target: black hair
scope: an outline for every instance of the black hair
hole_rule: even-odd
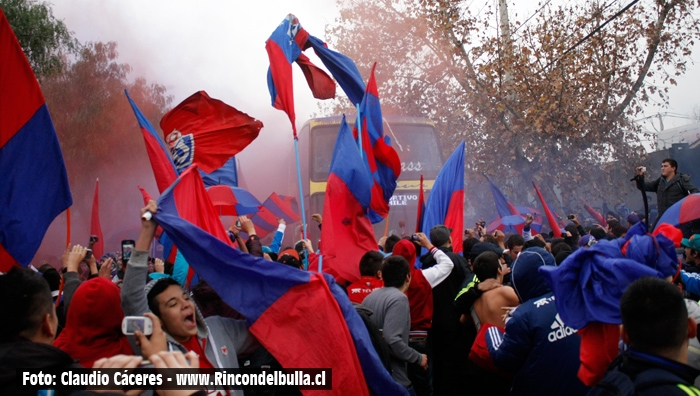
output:
[[[181,288],[183,287],[174,278],[167,277],[158,279],[154,285],[147,294],[148,308],[158,317],[160,317],[160,312],[158,303],[155,298],[169,287],[173,285],[176,285]]]
[[[619,238],[629,230],[625,227],[621,225],[616,225],[618,226],[613,227],[611,233],[617,238]]]
[[[677,349],[682,346],[687,338],[687,323],[688,315],[686,305],[682,295],[678,288],[671,283],[661,279],[652,277],[644,277],[631,284],[622,295],[620,306],[622,321],[626,332],[629,337],[630,346],[643,352],[654,353]]]
[[[3,324],[0,328],[0,342],[13,342],[18,336],[31,337],[35,335],[39,329],[46,314],[53,315],[53,302],[48,283],[39,273],[27,268],[13,267],[8,273],[0,276],[0,315],[3,319]]]
[[[290,266],[294,268],[300,269],[304,266],[301,260],[297,258],[290,254],[285,254],[281,256],[276,260],[280,263]]]
[[[525,242],[524,238],[521,236],[517,234],[512,234],[506,239],[505,244],[506,248],[512,250],[514,247],[519,246],[524,246]]]
[[[552,255],[556,257],[557,255],[561,253],[568,252],[569,254],[573,252],[572,248],[569,244],[564,241],[560,241],[556,243],[552,242],[551,247],[551,251]]]
[[[496,238],[491,234],[486,234],[485,236],[484,234],[482,238],[484,243],[485,242],[491,243],[495,245],[498,245],[498,242]]]
[[[382,277],[384,281],[384,285],[387,287],[392,287],[401,288],[404,284],[407,276],[410,272],[409,264],[405,258],[401,256],[394,255],[385,259],[381,269],[382,271]]]
[[[546,243],[540,239],[538,238],[534,238],[525,242],[524,247],[523,245],[523,250],[525,250],[531,247],[539,247],[544,248],[546,247]]]
[[[611,220],[607,222],[609,228],[612,229],[622,224],[617,220]]]
[[[569,224],[565,226],[565,231],[567,231],[570,233],[571,233],[573,239],[576,240],[579,238],[579,233],[576,225],[573,224]]]
[[[47,282],[51,291],[59,290],[60,286],[61,277],[57,270],[52,267],[43,271],[43,277]]]
[[[273,252],[269,252],[268,255],[272,261],[278,261],[278,253]]]
[[[666,158],[662,160],[662,164],[665,163],[669,163],[669,165],[677,171],[678,167],[678,165],[677,161],[671,158]]]
[[[606,234],[605,230],[599,227],[593,227],[589,232],[589,234],[593,236],[596,240],[600,241],[606,239]]]
[[[396,243],[397,243],[402,239],[398,236],[394,235],[390,235],[386,240],[384,249],[385,253],[391,253]]]
[[[472,248],[475,244],[480,242],[479,239],[475,238],[466,238],[462,243],[462,248],[463,246],[462,253],[463,257],[468,258],[469,258],[470,252]]]
[[[487,251],[482,253],[474,260],[473,265],[473,271],[479,280],[482,281],[492,278],[497,278],[500,267],[500,263],[498,254],[491,251]]]
[[[382,264],[384,257],[382,254],[377,251],[367,251],[362,257],[359,264],[360,272],[360,276],[376,276],[378,271],[381,270]]]

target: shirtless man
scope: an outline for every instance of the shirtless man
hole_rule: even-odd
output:
[[[483,293],[481,297],[477,299],[473,306],[472,317],[477,328],[478,329],[482,323],[487,323],[504,328],[505,324],[503,317],[503,307],[514,307],[519,304],[519,300],[513,288],[506,286],[501,287],[497,287]],[[488,279],[494,279],[502,285],[503,277],[510,272],[510,268],[506,266],[504,259],[493,252],[484,252],[477,257],[473,264],[473,270],[478,279],[483,282]]]

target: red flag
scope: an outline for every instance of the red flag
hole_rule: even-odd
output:
[[[425,175],[421,174],[420,179],[420,184],[418,201],[417,212],[416,233],[421,232],[422,228],[424,214],[425,210],[424,191],[424,176]]]
[[[100,223],[99,216],[99,206],[98,191],[99,179],[97,179],[96,184],[94,195],[92,211],[91,220],[90,234],[98,237],[98,241],[92,246],[93,255],[98,261],[104,253],[104,246],[103,235]]]
[[[586,211],[600,224],[604,227],[607,227],[607,223],[605,217],[590,206],[582,199],[581,200]]]
[[[148,192],[143,188],[139,186],[137,186],[141,193],[143,197],[144,201],[144,205],[147,206],[149,201],[153,199],[152,198]]]
[[[539,198],[542,205],[551,229],[552,229],[554,237],[561,238],[562,234],[556,219],[546,203],[539,189],[533,181],[533,185]]]
[[[181,172],[195,162],[204,173],[210,173],[220,168],[232,157],[241,151],[257,137],[263,125],[261,121],[257,120],[219,100],[209,97],[205,91],[199,91],[186,99],[177,106],[164,115],[160,123],[166,141],[170,147],[177,170]]]

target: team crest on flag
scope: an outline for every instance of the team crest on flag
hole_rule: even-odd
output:
[[[192,164],[194,159],[194,148],[195,150],[193,134],[183,135],[178,131],[175,131],[168,136],[173,137],[178,139],[174,142],[170,139],[172,158],[173,156],[173,161],[178,171],[181,172]],[[176,132],[178,136],[173,136]]]

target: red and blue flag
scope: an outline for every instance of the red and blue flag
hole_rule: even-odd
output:
[[[274,192],[263,202],[263,207],[267,209],[278,218],[284,219],[287,224],[291,224],[300,221],[301,219],[297,202],[295,198],[291,196],[278,195],[278,194]]]
[[[296,62],[301,68],[305,76],[315,98],[322,99],[335,98],[335,82],[324,71],[312,64],[302,51],[310,47],[314,48],[315,52],[354,104],[359,104],[363,98],[365,87],[359,71],[353,61],[345,55],[329,49],[322,40],[309,35],[294,15],[289,14],[275,30],[266,42],[266,48],[270,63],[267,78],[268,86],[272,101],[272,106],[287,113],[293,128],[294,137],[297,138],[293,91],[292,63]]]
[[[539,189],[533,181],[533,185],[539,198],[551,229],[552,229],[554,237],[561,238],[562,234],[561,230],[558,224],[554,214],[550,208],[545,201]]]
[[[0,179],[0,271],[5,272],[17,264],[27,266],[35,255],[48,228],[56,216],[71,206],[73,202],[62,152],[42,91],[27,59],[3,12],[0,10],[0,169],[2,175]]]
[[[155,177],[157,186],[160,193],[164,191],[177,179],[178,175],[176,168],[163,141],[155,130],[153,126],[143,114],[131,98],[125,89],[125,93],[135,115],[144,138],[146,149]]]
[[[366,90],[360,106],[360,113],[353,132],[354,138],[358,140],[358,125],[361,126],[363,158],[369,167],[372,177],[372,199],[370,205],[369,217],[373,224],[381,221],[389,214],[389,202],[397,186],[397,180],[401,172],[401,162],[397,153],[391,145],[390,137],[384,135],[382,114],[374,71],[376,67],[376,62],[372,68]]]
[[[213,236],[211,232],[222,228],[211,203],[205,204],[204,212],[211,218],[202,225],[187,220],[183,214],[201,196],[206,197],[200,174],[189,169],[160,198],[155,219],[178,247],[183,255],[201,277],[209,283],[224,301],[246,317],[250,330],[283,367],[320,367],[333,369],[331,394],[346,394],[369,395],[370,391],[378,395],[406,395],[405,389],[396,383],[382,365],[373,347],[363,323],[345,294],[330,276],[303,271],[240,252]],[[207,224],[220,224],[211,231]]]
[[[452,230],[451,234],[453,242],[453,251],[459,254],[462,250],[462,237],[464,217],[464,160],[465,142],[462,142],[445,163],[437,177],[429,196],[424,214],[423,225],[423,232],[428,236],[431,228],[437,225],[444,225]],[[420,266],[420,261],[416,261],[416,265]]]
[[[362,256],[368,251],[378,249],[371,223],[367,215],[372,197],[371,186],[371,176],[366,164],[360,156],[359,148],[353,139],[349,126],[343,116],[332,156],[325,197],[321,235],[323,260],[323,266],[337,274],[345,281],[354,282],[360,279],[359,263]]]
[[[484,173],[484,175],[487,179],[489,183],[495,203],[498,214],[501,218],[514,215],[521,215],[515,205],[511,203],[497,185]],[[503,227],[503,232],[516,232],[520,234],[522,233],[523,225],[510,225]]]

